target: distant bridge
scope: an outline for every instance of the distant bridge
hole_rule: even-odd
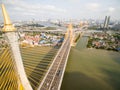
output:
[[[23,29],[17,31],[22,32],[22,31],[25,32],[61,32],[65,33],[67,31],[65,30],[60,29],[54,30],[21,30]]]

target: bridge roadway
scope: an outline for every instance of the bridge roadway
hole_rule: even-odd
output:
[[[71,47],[70,44],[70,37],[68,37],[63,43],[54,60],[52,64],[51,65],[51,66],[46,74],[46,75],[41,83],[41,84],[38,89],[39,90],[59,90],[61,85],[65,69],[67,63],[67,59],[69,54],[70,48]]]

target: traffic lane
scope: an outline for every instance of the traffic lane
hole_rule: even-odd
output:
[[[66,48],[64,55],[58,69],[56,75],[54,79],[54,82],[52,83],[51,90],[53,90],[54,87],[54,90],[58,90],[58,86],[60,81],[63,70],[65,61],[66,61],[66,59],[69,49],[70,45],[68,43],[65,48]]]
[[[60,51],[60,55],[58,55],[55,61],[55,62],[52,67],[48,74],[46,79],[43,84],[43,87],[49,87],[54,75],[55,74],[57,65],[55,64],[59,64],[58,63],[61,58],[60,57],[63,53],[64,49],[63,48],[62,50]],[[49,75],[50,73],[53,74],[51,77]],[[64,48],[66,44],[65,43],[63,47]],[[60,59],[59,60],[59,58],[60,58]],[[47,78],[48,78],[48,79],[47,80]]]

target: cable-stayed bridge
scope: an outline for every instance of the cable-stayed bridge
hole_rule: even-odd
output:
[[[4,26],[2,30],[4,37],[3,41],[1,42],[0,53],[0,90],[60,90],[60,88],[64,74],[64,73],[66,66],[68,57],[72,43],[72,37],[73,39],[72,32],[72,25],[70,24],[64,38],[64,40],[61,46],[57,48],[51,47],[30,47],[24,48],[20,47],[18,39],[18,34],[16,29],[13,25],[9,17],[4,5],[2,3],[2,9],[4,20]]]

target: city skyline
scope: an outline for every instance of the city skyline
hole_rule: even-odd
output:
[[[105,16],[111,16],[112,20],[113,19],[119,20],[120,12],[119,14],[120,9],[119,4],[120,1],[118,0],[84,0],[65,0],[67,1],[61,0],[46,0],[42,1],[38,0],[31,1],[33,0],[25,0],[27,1],[21,0],[2,0],[0,3],[3,2],[6,6],[8,12],[12,20],[28,20],[33,19],[37,20],[46,19],[91,19],[104,19]],[[3,21],[2,16],[1,9],[0,12],[0,22]]]

